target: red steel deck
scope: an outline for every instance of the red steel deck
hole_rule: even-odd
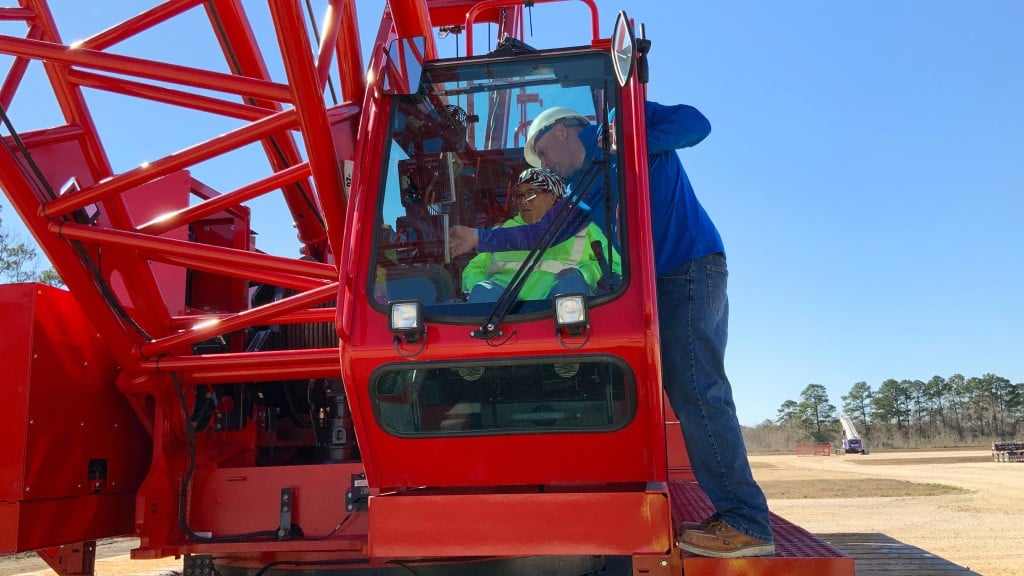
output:
[[[747,576],[755,574],[785,574],[789,576],[854,576],[854,559],[847,556],[820,538],[772,513],[771,518],[777,554],[772,558],[757,558],[755,563],[751,558],[723,559],[702,557],[683,553],[683,573],[687,576]],[[710,503],[695,481],[675,480],[669,482],[673,519],[677,523],[684,521],[700,521],[714,512]]]

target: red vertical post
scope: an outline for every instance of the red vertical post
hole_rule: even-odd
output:
[[[340,243],[346,207],[341,170],[334,152],[334,147],[323,98],[323,90],[317,78],[316,68],[309,51],[310,42],[299,6],[292,0],[271,0],[270,7],[276,26],[276,31],[286,72],[303,133],[303,137],[323,216],[327,222],[328,241],[335,256],[341,253]]]
[[[355,0],[330,0],[329,6],[341,13],[339,23],[341,28],[335,48],[338,69],[343,98],[350,102],[362,103],[366,89],[366,77],[361,50]]]

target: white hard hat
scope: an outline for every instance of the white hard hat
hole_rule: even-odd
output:
[[[532,166],[541,168],[541,162],[535,150],[535,144],[537,140],[549,131],[551,127],[560,122],[572,126],[581,126],[589,124],[589,119],[570,108],[564,107],[554,107],[544,111],[535,118],[529,126],[524,152],[525,159]]]

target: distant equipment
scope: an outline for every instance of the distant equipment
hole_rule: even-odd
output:
[[[993,461],[1000,462],[1024,462],[1024,440],[1015,440],[1017,441],[993,442],[992,447],[992,453]]]
[[[843,447],[839,454],[848,453],[858,453],[864,455],[869,454],[851,418],[844,414],[839,417],[844,432]]]

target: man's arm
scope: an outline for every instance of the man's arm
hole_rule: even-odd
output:
[[[652,155],[676,149],[694,146],[707,137],[711,129],[708,119],[694,107],[686,105],[665,106],[654,102],[646,102],[646,113],[648,154]]]
[[[558,231],[550,245],[554,246],[572,237],[587,224],[589,215],[585,205],[569,209],[566,199],[559,199],[537,223],[510,228],[498,228],[487,230],[478,230],[479,243],[478,248],[483,251],[529,250],[538,244],[545,231],[549,228],[559,212],[565,210],[570,209],[571,212],[563,227]]]
[[[498,252],[516,250],[529,250],[538,244],[541,237],[551,224],[558,211],[564,207],[566,200],[561,198],[537,223],[522,226],[487,229],[469,228],[462,226],[453,226],[449,232],[451,250],[457,256],[476,249],[482,252]],[[590,211],[583,206],[573,208],[568,220],[555,237],[551,245],[555,245],[572,237],[587,224]]]

